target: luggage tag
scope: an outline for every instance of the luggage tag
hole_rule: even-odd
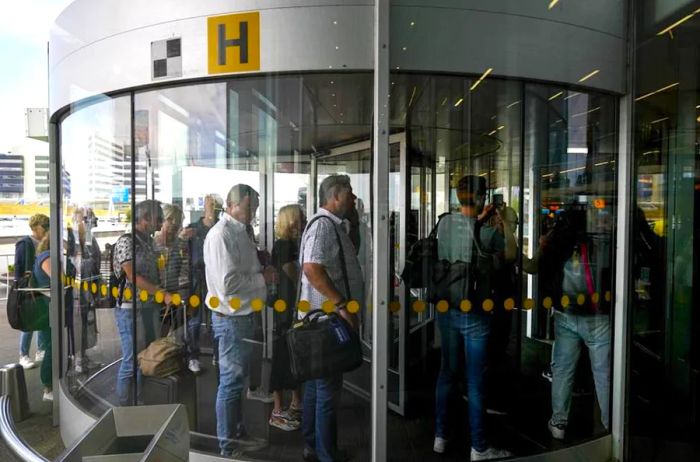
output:
[[[336,338],[339,344],[344,344],[350,341],[350,337],[345,325],[338,317],[334,317],[329,320],[332,331]]]

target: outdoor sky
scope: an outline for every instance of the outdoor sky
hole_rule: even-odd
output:
[[[48,107],[47,45],[50,27],[56,17],[73,0],[0,0],[0,153],[7,152],[25,140],[25,128],[24,109],[31,107]]]

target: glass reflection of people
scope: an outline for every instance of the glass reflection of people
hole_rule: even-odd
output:
[[[37,253],[32,272],[37,288],[49,288],[51,276],[50,245],[49,235],[45,235],[37,248]],[[40,331],[44,338],[45,356],[42,362],[40,372],[40,379],[43,386],[43,401],[53,401],[52,380],[52,358],[51,329],[49,328],[44,330]],[[44,297],[37,297],[39,303],[48,303],[48,298]]]
[[[299,275],[299,248],[301,235],[306,225],[305,214],[298,204],[283,206],[279,211],[275,228],[277,238],[272,249],[272,263],[279,273],[278,297],[285,302],[287,309],[282,312],[275,312],[274,316],[273,347],[272,364],[269,381],[269,389],[273,392],[274,406],[269,421],[270,425],[286,431],[291,431],[300,429],[302,406],[299,384],[295,380],[291,372],[290,361],[286,339],[286,333],[293,321],[294,308],[297,298],[297,283]],[[292,390],[291,401],[286,411],[283,407],[283,390]]]
[[[85,354],[86,350],[95,346],[97,339],[95,305],[96,295],[90,291],[92,283],[99,283],[100,271],[101,253],[98,242],[92,232],[97,225],[97,218],[90,207],[76,207],[73,213],[72,226],[67,228],[67,236],[66,251],[70,268],[68,273],[80,283],[80,289],[71,290],[72,296],[66,306],[66,323],[68,334],[68,345],[69,355],[74,358],[74,370],[78,373],[83,373],[98,366],[90,361]],[[76,330],[74,317],[77,313],[79,322]],[[87,281],[87,286],[82,285]]]
[[[49,217],[43,214],[36,214],[31,216],[28,223],[31,231],[31,234],[20,239],[15,245],[14,276],[15,280],[19,279],[27,272],[32,271],[36,253],[36,248],[44,237],[48,234],[49,224]],[[46,339],[41,332],[37,332],[37,348],[34,361],[30,358],[29,353],[33,336],[33,332],[21,332],[19,344],[19,363],[26,369],[35,367],[36,363],[43,360],[46,343]]]
[[[182,210],[179,206],[170,204],[163,204],[163,223],[161,228],[154,236],[155,249],[158,254],[158,267],[160,271],[160,282],[166,291],[179,294],[184,305],[188,303],[190,292],[190,260],[188,243],[181,234],[184,217]],[[199,338],[193,338],[191,326],[198,323],[193,318],[187,323],[188,329],[185,341],[185,348],[187,353],[188,369],[194,373],[200,373],[199,361],[191,354],[194,350],[193,343],[196,342],[198,347]],[[179,325],[181,317],[179,313],[175,323]],[[191,311],[196,314],[200,310],[195,308]]]
[[[113,268],[116,276],[121,282],[115,312],[116,323],[120,338],[122,355],[117,381],[116,390],[120,406],[132,405],[138,397],[133,395],[134,360],[133,339],[137,336],[137,352],[142,350],[156,338],[156,326],[160,305],[154,301],[154,293],[163,292],[165,305],[171,304],[171,294],[161,287],[158,265],[158,255],[155,250],[152,236],[154,232],[162,227],[163,215],[160,202],[153,200],[144,200],[136,205],[134,216],[135,224],[135,234],[127,233],[119,237],[113,251]],[[146,290],[150,295],[146,302],[137,302],[136,313],[134,305],[141,290]],[[136,390],[140,390],[141,373],[137,372]],[[138,324],[134,333],[133,318],[136,314]]]
[[[352,300],[362,303],[364,286],[356,250],[345,228],[343,220],[354,207],[355,199],[349,177],[345,175],[331,175],[323,180],[319,188],[319,210],[310,221],[302,237],[300,255],[302,266],[301,290],[300,299],[308,301],[311,309],[321,309],[323,302],[328,300],[334,304],[340,316],[357,330],[357,317],[346,310],[347,303]],[[302,427],[305,445],[303,452],[303,460],[316,460],[327,462],[343,460],[347,457],[338,450],[338,410],[343,381],[342,373],[334,376],[305,382]],[[343,260],[345,264],[346,281],[342,265]],[[305,313],[299,312],[299,317],[304,317]],[[341,245],[337,245],[339,236]]]
[[[219,381],[216,400],[217,433],[221,456],[231,456],[239,451],[240,440],[245,436],[242,414],[241,396],[248,369],[250,346],[246,340],[252,337],[254,325],[253,316],[253,301],[264,303],[267,291],[266,286],[277,282],[276,270],[270,266],[263,268],[258,258],[258,252],[252,233],[251,223],[256,214],[259,204],[259,194],[248,185],[240,184],[231,188],[226,199],[226,208],[219,220],[210,230],[204,242],[204,257],[207,290],[206,305],[213,313],[212,325],[219,352]]]
[[[190,280],[191,290],[200,300],[204,300],[207,294],[204,257],[203,252],[204,241],[208,232],[216,223],[223,208],[223,200],[217,194],[207,194],[204,199],[204,215],[197,221],[189,225],[180,236],[188,241],[190,260]],[[201,369],[200,358],[200,334],[203,314],[208,312],[200,308],[194,311],[188,327],[188,353],[189,357],[188,366],[190,370],[196,373]],[[218,353],[218,349],[215,343],[214,348],[214,359]]]
[[[609,210],[600,210],[574,203],[568,205],[563,213],[558,215],[551,229],[542,240],[538,267],[540,278],[544,283],[544,292],[560,303],[555,303],[554,320],[555,339],[552,352],[552,415],[548,423],[549,431],[555,439],[564,439],[569,419],[573,384],[582,344],[587,347],[603,426],[609,430],[610,356],[610,294],[612,253],[611,244],[611,227],[605,215]]]
[[[360,312],[360,327],[362,331],[362,339],[368,339],[371,335],[371,314],[366,307],[371,306],[371,296],[373,288],[372,281],[372,237],[370,225],[368,223],[370,217],[365,212],[364,202],[357,197],[355,206],[348,213],[347,221],[349,225],[348,233],[356,249],[358,259],[365,283],[365,298],[363,306],[364,309]]]
[[[466,381],[468,396],[468,410],[471,435],[471,460],[485,460],[511,456],[510,452],[489,445],[486,435],[484,393],[488,342],[491,329],[491,317],[479,309],[481,295],[489,296],[487,287],[476,288],[473,293],[460,292],[459,297],[449,300],[449,311],[437,314],[437,319],[441,337],[441,365],[436,387],[436,432],[433,449],[436,453],[444,453],[448,438],[448,411],[453,388],[457,381],[459,348],[463,346],[466,363]],[[437,233],[439,258],[454,263],[463,262],[486,266],[486,262],[476,258],[475,245],[480,244],[482,253],[495,256],[496,263],[502,263],[507,253],[511,260],[516,251],[511,238],[506,249],[506,237],[484,221],[493,213],[500,215],[500,211],[491,205],[485,206],[486,183],[483,177],[468,175],[460,179],[457,188],[457,197],[460,203],[460,213],[449,214],[440,221]],[[461,300],[473,296],[473,308],[467,312],[460,310]],[[485,275],[490,269],[482,267],[479,272]],[[475,235],[478,231],[479,243],[475,243]]]

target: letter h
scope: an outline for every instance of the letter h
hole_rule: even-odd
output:
[[[232,46],[236,46],[240,47],[240,63],[248,63],[248,22],[239,22],[239,39],[226,39],[226,28],[225,24],[218,24],[218,65],[222,66],[226,64],[226,48]]]

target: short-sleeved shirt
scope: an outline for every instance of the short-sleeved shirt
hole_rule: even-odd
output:
[[[474,228],[476,220],[472,217],[468,217],[460,213],[458,214],[454,213],[444,217],[440,222],[438,228],[438,258],[447,260],[451,263],[459,261],[471,263],[472,255]],[[484,225],[480,229],[480,239],[483,251],[492,253],[501,252],[505,249],[505,239],[496,229],[490,226]]]
[[[113,265],[116,278],[121,278],[123,272],[122,265],[127,262],[134,262],[134,274],[141,276],[156,285],[160,285],[160,279],[158,267],[158,254],[155,250],[152,238],[136,231],[135,262],[132,245],[133,239],[132,234],[125,234],[120,237],[115,244],[113,255]],[[127,279],[124,287],[130,289],[135,295],[134,285]],[[134,307],[131,302],[122,301],[122,307],[127,308]]]
[[[349,300],[354,300],[361,304],[364,300],[364,287],[361,270],[355,248],[343,225],[343,220],[322,207],[310,221],[311,225],[307,227],[302,237],[300,261],[300,267],[305,263],[316,263],[323,266],[335,288]],[[300,300],[308,300],[311,309],[320,309],[326,298],[311,285],[302,270],[302,283]],[[347,270],[350,293],[348,294],[345,285],[341,264],[340,253],[342,250]],[[303,318],[306,314],[300,311],[298,317]],[[339,235],[342,249],[338,245],[338,237]],[[318,216],[329,217],[314,219]]]

